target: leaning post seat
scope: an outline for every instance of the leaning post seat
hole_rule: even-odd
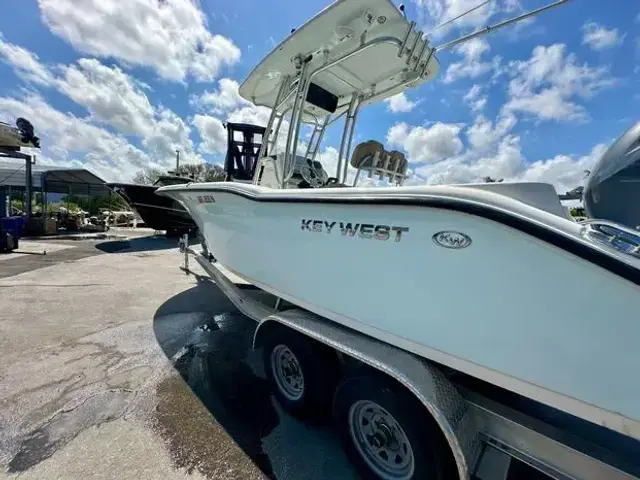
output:
[[[398,151],[390,151],[385,150],[382,144],[373,140],[369,140],[358,145],[355,149],[351,161],[351,165],[358,170],[354,181],[354,186],[356,186],[361,171],[368,172],[369,179],[374,175],[378,175],[380,181],[387,177],[389,182],[398,185],[402,185],[407,176],[408,162],[404,154]]]
[[[236,180],[245,181],[249,181],[253,179],[254,174],[257,164],[258,155],[262,144],[265,131],[265,127],[249,124],[227,122],[225,126],[228,135],[227,140],[227,152],[225,163],[226,181],[232,181]]]

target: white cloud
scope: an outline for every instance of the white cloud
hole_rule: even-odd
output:
[[[484,53],[489,51],[490,47],[487,41],[481,38],[475,38],[463,44],[454,50],[463,57],[461,61],[452,63],[447,68],[443,81],[446,85],[462,78],[475,78],[493,70],[498,70],[500,65],[501,59],[499,56],[495,56],[491,61],[484,61],[482,58]]]
[[[490,51],[490,46],[486,40],[480,37],[476,37],[464,43],[457,47],[456,46],[456,51],[462,55],[466,58],[470,59],[477,60],[486,52]]]
[[[83,119],[57,112],[38,96],[27,97],[32,113],[28,117],[34,125],[44,123],[41,119],[48,118],[67,126],[60,133],[52,128],[37,127],[52,132],[47,149],[50,160],[69,164],[70,159],[84,158],[93,169],[101,168],[109,170],[109,159],[114,161],[116,153],[132,149],[132,161],[124,164],[123,171],[125,176],[130,176],[129,167],[141,164],[136,159],[142,158],[142,165],[152,163],[160,168],[172,165],[176,150],[180,150],[183,162],[203,161],[195,151],[190,137],[191,129],[178,115],[165,107],[152,105],[145,92],[149,87],[124,72],[116,66],[107,66],[95,59],[79,59],[76,64],[55,66],[51,68],[39,62],[37,57],[25,49],[19,49],[20,55],[14,55],[18,48],[9,44],[1,44],[0,52],[17,73],[28,72],[41,80],[40,84],[55,88],[79,105],[87,109],[89,116]],[[137,136],[145,149],[144,153],[121,136],[110,132],[96,124],[103,124],[113,128],[122,134]],[[4,105],[12,107],[5,113],[11,122],[15,121],[16,98],[4,98]],[[98,139],[95,151],[91,151],[89,142],[93,135]],[[110,154],[99,146],[110,145],[114,155]],[[72,139],[74,129],[78,131],[78,143]],[[33,117],[43,113],[42,118]]]
[[[218,90],[213,93],[206,92],[200,97],[192,98],[192,103],[205,110],[209,110],[217,116],[202,113],[194,116],[192,123],[197,127],[202,140],[199,150],[205,153],[223,153],[226,148],[226,134],[221,119],[226,117],[226,121],[236,123],[245,123],[262,126],[267,125],[271,112],[270,108],[255,105],[239,97],[237,93],[238,84],[233,80],[221,79]],[[288,120],[283,120],[278,137],[277,147],[280,152],[284,151],[289,124]],[[305,142],[299,141],[297,150],[303,150],[306,146]]]
[[[143,146],[162,163],[174,157],[176,150],[180,150],[182,162],[202,161],[200,157],[195,154],[193,144],[190,138],[191,129],[181,118],[172,111],[162,106],[154,107],[143,90],[146,86],[116,67],[105,66],[95,59],[81,59],[74,65],[60,67],[64,75],[55,81],[57,88],[89,111],[92,120],[112,126],[122,133],[135,135],[141,138]]]
[[[525,61],[516,61],[510,62],[505,72],[512,77],[509,83],[509,100],[503,108],[507,111],[528,113],[541,120],[572,121],[584,121],[588,119],[588,114],[585,108],[576,101],[580,99],[588,99],[603,89],[615,85],[615,80],[609,74],[608,67],[591,67],[586,63],[579,65],[574,54],[565,54],[566,46],[562,44],[555,44],[547,47],[539,46],[534,48],[531,58]]]
[[[481,2],[477,0],[413,0],[417,7],[418,19],[418,24],[425,26],[425,31],[429,32],[438,25],[457,17],[473,8],[478,6]],[[483,25],[487,20],[499,11],[499,7],[496,2],[492,1],[487,4],[462,17],[451,24],[438,29],[434,31],[432,36],[443,36],[455,28],[476,27]],[[507,8],[513,2],[510,0],[506,0]]]
[[[144,90],[149,90],[148,86],[125,73],[116,66],[107,66],[95,59],[79,59],[76,64],[60,65],[52,68],[40,63],[35,55],[23,48],[20,56],[8,54],[16,50],[11,44],[8,49],[2,50],[0,44],[0,54],[5,54],[5,61],[13,66],[18,74],[26,68],[22,58],[30,58],[29,69],[41,79],[46,79],[46,85],[57,89],[79,105],[86,108],[91,116],[86,120],[111,126],[121,133],[140,137],[143,145],[161,164],[174,156],[176,148],[180,150],[183,162],[190,162],[203,160],[195,152],[190,136],[191,128],[173,112],[163,107],[153,107]]]
[[[403,122],[396,124],[390,128],[387,134],[387,142],[391,145],[403,148],[407,153],[411,161],[416,162],[436,162],[457,154],[463,149],[463,144],[459,137],[461,126],[454,124],[436,123],[429,127],[424,127],[420,126],[412,127]]]
[[[410,184],[459,184],[483,182],[485,177],[489,176],[493,178],[509,181],[540,182],[553,184],[559,194],[568,191],[584,183],[585,171],[591,169],[607,148],[605,144],[599,144],[594,147],[589,154],[582,156],[558,155],[552,158],[528,163],[521,150],[518,136],[508,135],[499,142],[497,150],[493,153],[478,157],[463,156],[449,159],[445,161],[416,168],[416,174],[411,180]]]
[[[44,67],[40,63],[38,56],[21,47],[4,41],[2,34],[0,32],[0,55],[4,58],[4,62],[12,66],[15,70],[16,74],[28,81],[42,85],[47,85],[51,83],[52,77],[49,71]]]
[[[0,118],[13,123],[16,117],[24,117],[30,120],[41,139],[42,152],[41,156],[58,165],[66,165],[91,169],[103,179],[110,180],[130,178],[136,171],[147,166],[162,167],[145,153],[122,137],[92,124],[86,119],[57,111],[48,104],[40,96],[30,95],[22,99],[0,97]]]
[[[268,122],[271,113],[271,109],[261,106],[250,105],[248,106],[236,109],[229,113],[227,121],[239,123],[248,123],[261,126],[266,126]],[[288,128],[288,122],[285,120],[282,125],[280,131],[285,133]]]
[[[623,43],[625,35],[620,35],[618,29],[613,28],[609,29],[594,22],[587,22],[582,27],[583,35],[582,44],[587,44],[592,50],[599,51],[607,49],[612,47],[621,45]]]
[[[404,112],[410,112],[419,102],[412,101],[407,98],[404,92],[402,92],[386,99],[387,107],[388,111],[395,113]]]
[[[193,117],[193,123],[196,127],[202,139],[199,148],[202,152],[209,153],[222,153],[226,150],[227,133],[222,123],[218,118],[211,116],[198,114]]]
[[[535,115],[539,118],[547,120],[552,119],[564,121],[582,121],[588,118],[586,109],[582,106],[567,100],[563,96],[559,88],[552,87],[522,97],[517,97],[511,100],[508,105],[509,109]]]
[[[153,128],[155,111],[149,100],[135,80],[117,67],[109,67],[102,64],[97,59],[79,59],[76,65],[62,66],[62,77],[56,79],[55,83],[59,90],[80,105],[86,107],[94,120],[113,126],[123,133],[145,136],[150,135]]]
[[[591,170],[599,159],[604,153],[608,147],[606,144],[598,144],[586,155],[575,158],[568,155],[558,155],[550,159],[544,160],[536,161],[527,165],[527,169],[519,175],[516,179],[521,181],[534,182],[542,182],[554,184],[558,192],[563,193],[570,190],[583,183],[586,170]]]
[[[480,115],[475,119],[475,123],[468,128],[466,132],[469,143],[473,150],[479,153],[484,153],[499,143],[501,139],[511,131],[515,125],[517,121],[514,115],[510,114],[506,114],[499,117],[495,125],[491,121]]]
[[[422,179],[422,183],[433,184],[459,184],[481,182],[487,175],[496,178],[510,178],[522,170],[524,161],[519,142],[519,137],[507,135],[498,142],[494,151],[481,155],[476,152],[470,151],[457,157],[449,158],[439,163],[425,165],[416,169],[416,175]]]
[[[193,96],[190,101],[195,107],[205,110],[209,110],[214,113],[220,113],[251,104],[239,95],[239,84],[234,80],[227,78],[223,78],[218,81],[218,90],[213,92],[205,91],[201,96]]]
[[[486,104],[488,99],[486,95],[482,95],[482,88],[479,84],[474,84],[464,96],[463,99],[474,113],[481,112],[484,108]]]
[[[331,146],[327,146],[323,151],[319,151],[316,157],[317,160],[321,162],[329,177],[333,177],[337,173],[338,157],[339,153],[337,149]],[[352,159],[347,159],[348,163],[346,184],[353,185],[357,171],[356,169],[351,166],[350,161]],[[359,178],[358,186],[362,187],[365,186],[376,186],[377,183],[376,179],[369,179],[363,172]]]
[[[190,137],[191,133],[191,128],[186,124],[184,120],[172,111],[165,108],[161,107],[156,109],[156,113],[151,133],[143,139],[143,145],[153,154],[157,161],[167,165],[172,165],[176,150],[180,150],[180,157],[181,163],[191,163],[204,161],[202,157],[195,153],[193,143]]]
[[[189,74],[197,81],[212,81],[219,73],[223,66],[236,64],[240,58],[240,50],[227,37],[212,34],[207,27],[205,15],[194,0],[175,0],[167,1],[147,0],[131,0],[124,2],[117,0],[38,0],[43,20],[52,32],[64,39],[79,51],[104,58],[114,58],[126,64],[154,68],[161,77],[175,81],[184,81]]]
[[[409,140],[412,133],[424,127],[411,127],[403,123],[395,125],[388,131],[387,142],[400,146],[405,150],[411,163],[420,163],[413,171],[413,175],[405,184],[410,185],[431,184],[459,184],[483,182],[486,176],[507,181],[545,182],[553,184],[558,192],[568,191],[583,183],[585,175],[584,171],[592,168],[607,148],[605,144],[597,144],[589,154],[578,157],[567,155],[558,155],[550,159],[528,162],[521,150],[520,137],[512,132],[517,120],[513,115],[501,115],[493,122],[479,115],[466,132],[469,147],[463,150],[459,135],[462,129],[456,125],[447,125],[457,129],[456,135],[448,139],[450,155],[444,155],[440,162],[423,164],[423,150]],[[446,143],[440,140],[440,145]]]

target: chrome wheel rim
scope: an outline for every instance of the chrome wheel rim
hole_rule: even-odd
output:
[[[299,362],[291,350],[286,346],[281,344],[276,346],[272,351],[270,356],[271,362],[271,367],[275,381],[281,393],[288,399],[292,401],[297,401],[302,397],[304,390],[304,377]]]
[[[356,448],[369,467],[383,480],[402,480],[411,478],[414,472],[415,466],[414,456],[407,436],[399,424],[389,412],[374,402],[367,400],[359,400],[352,405],[349,411],[349,433]]]

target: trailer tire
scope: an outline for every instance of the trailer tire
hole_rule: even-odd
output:
[[[263,345],[263,359],[265,371],[273,389],[274,394],[285,410],[296,417],[318,423],[326,423],[330,421],[333,396],[338,379],[339,364],[335,351],[293,330],[286,328],[276,327],[267,332]]]
[[[345,452],[363,480],[409,480],[426,478],[437,480],[446,480],[458,478],[454,460],[441,430],[417,398],[398,384],[376,373],[347,378],[337,388],[334,401],[334,424],[341,438]]]

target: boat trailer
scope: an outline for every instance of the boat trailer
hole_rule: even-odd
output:
[[[612,448],[596,441],[570,433],[483,394],[471,387],[450,369],[306,311],[268,294],[269,303],[251,294],[257,290],[239,288],[232,280],[233,275],[217,263],[209,252],[192,249],[186,235],[178,243],[185,263],[180,267],[186,274],[190,274],[189,257],[193,257],[197,263],[240,312],[258,323],[254,336],[253,349],[259,349],[269,342],[269,337],[278,336],[278,342],[286,343],[293,333],[298,342],[302,338],[312,351],[316,344],[335,353],[347,370],[397,384],[405,393],[416,399],[438,426],[449,449],[458,479],[507,480],[513,460],[522,462],[551,478],[559,480],[628,480],[640,478],[640,464],[620,455]],[[274,392],[279,388],[276,381]]]

